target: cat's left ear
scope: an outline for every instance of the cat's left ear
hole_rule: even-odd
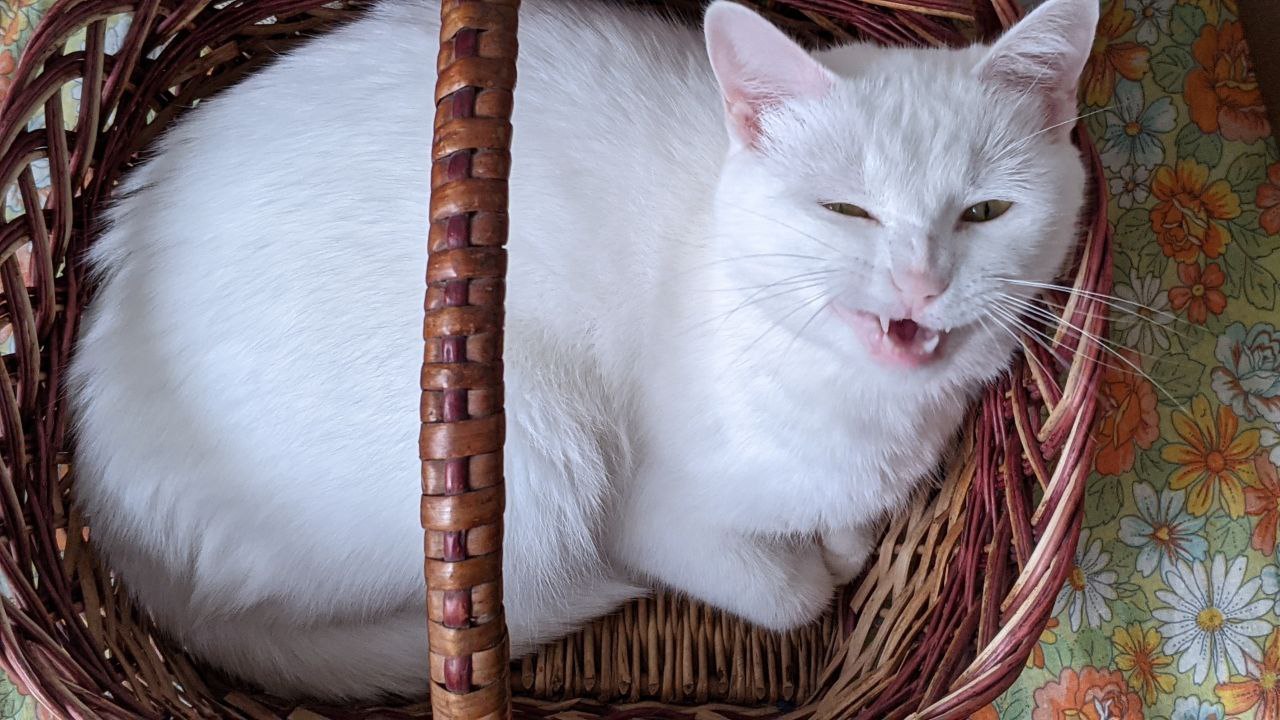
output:
[[[708,55],[724,101],[727,125],[732,139],[738,146],[757,147],[761,138],[760,116],[770,110],[796,99],[821,97],[829,92],[835,80],[832,73],[809,55],[805,50],[757,13],[728,0],[717,0],[707,9],[704,24]]]
[[[1081,73],[1092,47],[1099,15],[1099,0],[1047,0],[998,39],[976,69],[984,81],[996,84],[1019,96],[1040,98],[1043,104],[1046,128],[1062,124],[1064,136],[1070,132],[1072,121],[1077,115],[1077,89]]]

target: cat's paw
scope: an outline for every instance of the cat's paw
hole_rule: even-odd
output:
[[[732,611],[754,624],[777,631],[785,631],[806,625],[820,617],[828,608],[834,595],[834,581],[821,555],[816,552],[799,553],[789,559],[767,580],[764,574],[757,575],[751,591],[738,598]]]
[[[824,533],[821,540],[823,557],[827,568],[839,586],[843,586],[855,579],[862,570],[875,547],[877,536],[868,526],[851,526],[840,530]]]

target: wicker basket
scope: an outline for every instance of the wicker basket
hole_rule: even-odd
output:
[[[787,715],[820,718],[963,718],[990,701],[1020,673],[1069,570],[1092,448],[1091,431],[1100,372],[1097,347],[1054,327],[1055,343],[1026,342],[1010,378],[988,391],[973,412],[946,480],[892,523],[869,570],[844,593],[823,623],[780,637],[675,596],[642,600],[513,665],[508,661],[500,586],[502,389],[500,364],[508,149],[516,48],[516,0],[446,0],[443,16],[432,176],[422,440],[430,641],[431,696],[435,714],[450,718],[536,717],[742,718]],[[87,719],[186,717],[294,718],[426,717],[431,707],[297,708],[240,688],[194,663],[155,632],[110,573],[95,562],[87,529],[72,502],[73,464],[67,454],[63,371],[87,292],[77,260],[92,238],[104,200],[151,139],[185,108],[226,86],[299,39],[361,10],[356,4],[301,0],[59,0],[35,32],[0,111],[0,190],[20,199],[22,211],[0,223],[0,307],[15,341],[0,377],[0,566],[11,592],[0,604],[0,648],[9,674],[52,715]],[[763,0],[763,11],[809,41],[859,36],[887,42],[958,43],[974,31],[987,36],[1018,17],[1012,0],[926,0],[793,0],[783,7]],[[1074,323],[1097,335],[1106,333],[1105,308],[1095,294],[1109,291],[1111,271],[1103,191],[1097,188],[1071,282],[1083,292],[1057,297]],[[122,42],[108,43],[108,27],[121,14],[132,18]],[[1080,129],[1076,137],[1098,172],[1095,153]],[[661,3],[687,11],[693,0]],[[49,182],[37,181],[47,160]]]

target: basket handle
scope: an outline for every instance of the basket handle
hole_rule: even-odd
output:
[[[420,452],[422,480],[421,516],[425,540],[431,702],[435,718],[502,719],[510,717],[509,649],[502,603],[501,552],[504,500],[502,449],[504,434],[502,351],[512,104],[516,70],[518,0],[445,0],[442,4],[431,174],[430,219],[422,378]],[[974,0],[978,26],[991,35],[1015,21],[1020,11],[1015,0]]]
[[[504,491],[502,451],[504,430],[502,359],[511,124],[516,54],[517,0],[445,0],[442,4],[431,172],[430,218],[422,377],[420,453],[422,480],[421,516],[425,541],[431,703],[436,718],[506,718],[510,716],[509,651],[502,601],[501,550]]]

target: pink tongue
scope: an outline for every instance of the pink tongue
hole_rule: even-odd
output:
[[[896,341],[902,343],[908,343],[913,340],[919,327],[914,321],[907,319],[905,320],[895,320],[890,322],[889,332],[890,336]]]

